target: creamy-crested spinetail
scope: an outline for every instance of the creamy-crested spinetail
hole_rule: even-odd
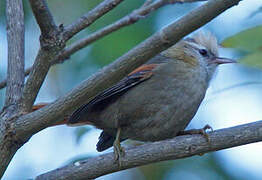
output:
[[[88,103],[83,105],[73,113],[68,122],[69,125],[73,125],[92,124],[103,131],[100,136],[97,146],[97,151],[102,151],[114,145],[115,154],[118,159],[121,149],[120,142],[127,139],[143,141],[159,141],[177,136],[179,132],[184,130],[195,114],[204,97],[210,81],[218,64],[231,63],[235,61],[218,57],[218,46],[217,39],[210,33],[200,33],[190,38],[184,39],[168,49],[162,52],[132,72],[126,77],[113,86],[100,93]]]

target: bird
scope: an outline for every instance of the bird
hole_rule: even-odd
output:
[[[191,37],[180,40],[178,43],[163,51],[130,73],[125,77],[114,85],[98,94],[89,102],[83,105],[72,113],[67,122],[68,126],[73,126],[91,124],[102,130],[96,147],[99,152],[103,151],[113,146],[116,160],[119,160],[124,154],[124,150],[121,146],[120,142],[128,139],[146,142],[151,142],[169,139],[178,135],[183,132],[196,113],[205,96],[208,86],[219,64],[235,63],[234,59],[222,58],[218,56],[218,50],[219,46],[216,38],[213,34],[200,32]]]

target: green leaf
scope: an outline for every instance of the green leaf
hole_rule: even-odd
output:
[[[250,54],[240,59],[239,62],[248,66],[254,67],[262,69],[262,51],[257,51],[255,52]]]
[[[248,29],[226,39],[222,42],[222,46],[230,48],[236,48],[236,49],[248,52],[253,52],[259,50],[257,49],[262,49],[262,26],[258,26],[250,29]]]

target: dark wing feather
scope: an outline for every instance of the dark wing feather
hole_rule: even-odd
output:
[[[85,104],[78,109],[73,113],[69,119],[68,124],[76,124],[81,123],[81,118],[87,115],[88,111],[93,110],[102,110],[114,100],[115,100],[123,94],[129,89],[144,81],[148,79],[152,76],[152,69],[156,67],[158,65],[156,64],[151,64],[149,65],[145,65],[135,70],[126,77],[113,86],[109,88],[102,92],[92,99],[89,103]]]

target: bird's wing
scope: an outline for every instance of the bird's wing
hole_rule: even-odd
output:
[[[109,88],[105,90],[93,98],[89,103],[85,104],[75,111],[71,116],[68,121],[68,125],[80,125],[85,123],[81,121],[82,117],[87,116],[88,111],[93,110],[100,110],[104,108],[108,105],[114,100],[115,100],[130,89],[131,88],[144,81],[148,79],[153,75],[152,71],[156,66],[157,68],[158,64],[147,64],[141,66],[133,71],[128,76],[124,78],[116,84]]]

